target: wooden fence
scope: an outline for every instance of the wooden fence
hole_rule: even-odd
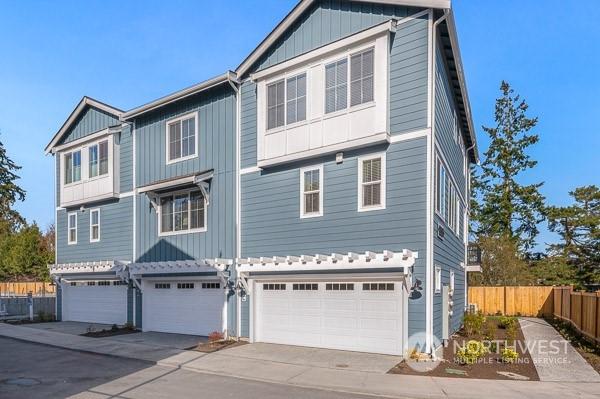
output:
[[[550,316],[553,312],[553,300],[552,291],[553,287],[541,286],[519,286],[481,287],[472,286],[468,288],[468,300],[469,304],[476,304],[478,309],[485,314],[493,315],[494,314],[512,315],[533,316]]]
[[[554,287],[553,298],[553,315],[568,322],[581,333],[596,342],[600,343],[600,292],[579,292],[573,291],[573,287],[568,286],[564,287]]]
[[[28,292],[32,292],[34,296],[51,296],[55,295],[56,291],[56,287],[46,282],[0,282],[0,296],[26,296]]]

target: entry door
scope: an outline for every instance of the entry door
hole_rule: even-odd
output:
[[[222,314],[224,303],[224,289],[222,284],[219,280],[207,281],[192,281],[188,280],[174,281],[152,281],[143,281],[143,318],[142,323],[144,331],[153,331],[207,336],[214,331],[222,332]]]
[[[356,282],[338,281],[314,282],[268,281],[256,283],[256,304],[254,308],[255,332],[255,341],[283,344],[389,354],[402,355],[402,284],[398,282]]]
[[[78,282],[73,285],[66,283],[62,292],[62,303],[63,309],[62,320],[67,321],[75,321],[91,323],[113,324],[122,325],[127,322],[127,286],[119,281],[93,281],[89,282]]]

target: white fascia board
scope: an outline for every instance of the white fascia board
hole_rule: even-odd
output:
[[[394,18],[383,23],[336,41],[312,51],[298,56],[255,73],[251,74],[251,80],[255,81],[264,79],[268,77],[279,73],[297,65],[307,63],[312,60],[321,58],[326,55],[333,52],[342,50],[350,46],[355,46],[359,43],[380,35],[387,32],[391,32],[395,31],[397,22]]]
[[[123,113],[123,111],[98,101],[86,96],[84,96],[56,134],[55,134],[50,142],[44,150],[46,155],[50,153],[53,149],[64,134],[78,118],[87,105],[96,108],[120,118]]]
[[[287,30],[316,0],[301,0],[272,31],[250,54],[236,69],[237,76],[242,77],[269,49]],[[446,9],[451,7],[451,0],[362,0],[365,2],[405,6],[442,9]]]
[[[233,263],[233,260],[229,259],[218,259],[191,260],[155,262],[149,262],[133,263],[127,266],[130,274],[131,275],[177,273],[190,273],[215,272],[218,274],[222,273],[227,267]]]
[[[126,112],[122,116],[122,120],[127,121],[143,114],[193,95],[230,81],[237,82],[236,74],[230,71],[229,71],[225,73],[202,82],[184,89],[163,97],[151,102]]]
[[[476,134],[472,117],[466,81],[457,34],[453,11],[450,11],[447,18],[447,22],[450,40],[458,77],[466,114],[470,132],[470,137],[474,146],[472,149],[475,155],[475,163],[479,162],[479,158]]]
[[[53,153],[61,152],[72,148],[80,146],[86,143],[94,141],[102,138],[106,136],[120,132],[122,130],[122,126],[117,127],[107,128],[98,131],[89,135],[82,137],[78,139],[52,148],[51,151]]]

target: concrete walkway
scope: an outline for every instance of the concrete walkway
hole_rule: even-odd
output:
[[[549,324],[545,320],[537,318],[520,318],[519,320],[524,336],[527,347],[530,353],[541,381],[595,382],[600,382],[600,376],[574,348],[571,344],[567,341]]]
[[[484,396],[488,399],[509,398],[517,397],[541,399],[556,398],[564,399],[579,398],[600,398],[600,382],[549,382],[490,380],[476,380],[383,374],[382,370],[363,371],[331,368],[329,364],[295,364],[272,360],[248,358],[235,353],[235,347],[211,354],[154,347],[140,344],[117,342],[100,342],[96,339],[9,325],[0,323],[0,335],[69,349],[151,361],[159,366],[149,366],[149,370],[160,366],[197,372],[293,386],[350,393],[383,396],[392,398],[465,399],[478,399]]]

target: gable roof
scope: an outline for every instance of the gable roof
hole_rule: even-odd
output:
[[[236,74],[240,79],[256,63],[280,37],[282,37],[289,27],[309,8],[319,0],[300,0],[298,3],[271,32],[267,36],[245,59],[235,70]],[[451,0],[360,0],[361,2],[409,6],[440,9],[449,9]]]
[[[162,97],[143,105],[130,110],[122,114],[122,120],[126,121],[169,104],[209,89],[227,82],[233,82],[237,83],[235,73],[231,71],[227,71],[226,73],[222,74],[173,93]]]
[[[361,2],[420,7],[449,11],[445,25],[445,31],[444,56],[448,59],[452,74],[452,85],[463,122],[463,129],[467,132],[468,144],[471,148],[470,155],[472,162],[478,162],[478,156],[477,143],[468,96],[466,82],[464,75],[453,14],[451,10],[451,0],[360,0]],[[301,0],[267,36],[242,62],[235,71],[239,79],[242,79],[259,60],[262,56],[266,54],[269,50],[302,15],[306,11],[319,0]]]
[[[69,130],[88,107],[94,107],[119,118],[124,111],[94,99],[87,96],[84,96],[66,120],[58,131],[53,137],[44,150],[46,154],[50,153],[54,147],[58,144],[64,135]]]

